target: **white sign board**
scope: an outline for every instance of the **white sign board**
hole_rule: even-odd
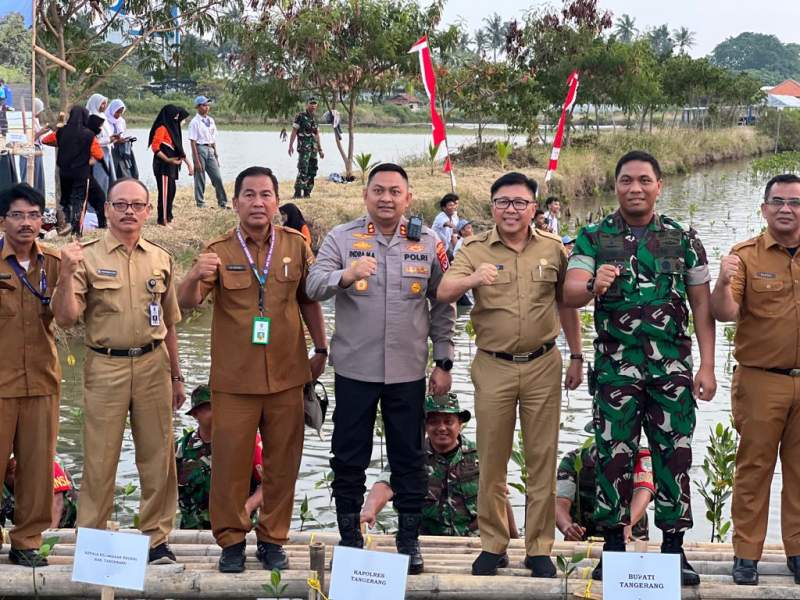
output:
[[[370,551],[340,546],[336,546],[334,550],[329,598],[333,600],[374,600],[378,597],[382,600],[404,600],[409,557],[403,554]]]
[[[603,552],[602,562],[603,578],[603,595],[605,599],[622,600],[680,600],[681,594],[680,554],[610,552]]]
[[[72,581],[111,587],[143,591],[146,566],[148,561],[149,543],[149,536],[129,533],[120,533],[79,527],[73,565]]]

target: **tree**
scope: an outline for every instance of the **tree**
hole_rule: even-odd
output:
[[[635,26],[635,19],[628,14],[623,14],[619,19],[618,17],[614,31],[620,42],[628,44],[632,42],[638,33],[638,30]]]
[[[149,63],[168,62],[173,56],[178,37],[175,32],[195,32],[202,37],[215,23],[217,10],[221,8],[226,0],[172,0],[165,2],[154,0],[126,0],[112,8],[91,0],[35,0],[37,4],[37,44],[78,69],[74,75],[37,55],[37,71],[43,79],[39,89],[47,90],[50,72],[55,72],[54,86],[59,97],[61,110],[66,110],[73,98],[84,98],[96,90],[122,65],[135,58]],[[111,43],[112,38],[122,41]]]
[[[650,43],[654,53],[661,61],[672,55],[675,44],[672,38],[667,23],[652,29],[647,34],[647,38]]]
[[[696,41],[696,33],[683,26],[673,31],[672,37],[676,46],[677,46],[679,54],[685,54],[687,50],[695,45]]]
[[[225,33],[235,39],[240,52],[228,60],[234,76],[234,87],[241,110],[275,116],[288,116],[294,112],[303,98],[311,93],[318,96],[325,108],[340,110],[347,129],[347,145],[337,138],[336,142],[347,174],[352,174],[355,144],[355,114],[358,103],[364,95],[389,90],[402,73],[418,75],[418,62],[407,51],[420,36],[433,30],[441,16],[442,0],[435,0],[426,10],[412,0],[266,0],[260,4],[260,10],[234,22],[222,19]]]
[[[484,29],[479,28],[474,35],[474,39],[475,49],[478,56],[482,58],[485,57],[486,52],[490,47],[491,45],[489,36]]]
[[[31,58],[30,50],[31,46],[31,30],[25,26],[23,16],[19,13],[13,12],[0,19],[0,65],[7,68],[12,69],[26,75],[30,78],[31,68],[30,62]]]
[[[714,64],[735,72],[755,72],[765,83],[774,85],[787,78],[800,78],[800,54],[790,46],[782,44],[776,36],[758,33],[746,32],[734,37],[728,38],[714,48],[711,54],[711,59]]]
[[[508,23],[504,22],[502,18],[497,12],[489,17],[484,18],[484,22],[486,26],[486,32],[488,36],[491,49],[493,50],[493,60],[497,62],[498,52],[502,54],[505,50],[508,27]]]

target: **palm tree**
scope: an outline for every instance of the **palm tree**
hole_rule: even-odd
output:
[[[491,41],[489,36],[486,30],[480,28],[475,31],[474,38],[475,50],[478,55],[483,58],[487,50],[490,46]]]
[[[635,19],[627,14],[623,14],[617,21],[615,29],[615,32],[621,42],[628,44],[632,42],[639,30],[635,26]]]
[[[678,48],[679,54],[685,54],[687,50],[695,45],[696,41],[696,33],[685,27],[681,27],[673,31],[673,39],[675,44]]]
[[[486,25],[486,32],[488,35],[490,46],[493,51],[493,59],[497,61],[498,49],[501,53],[505,50],[506,40],[506,36],[508,29],[508,23],[503,22],[501,15],[495,13],[490,17],[483,18]]]
[[[675,44],[671,36],[667,25],[665,24],[651,30],[647,33],[647,37],[656,56],[660,59],[664,59],[668,57],[672,54]]]

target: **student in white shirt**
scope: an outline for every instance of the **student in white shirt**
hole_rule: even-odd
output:
[[[559,200],[557,197],[551,196],[546,199],[545,204],[545,221],[550,232],[556,235],[560,235],[560,225],[559,221],[561,205]]]
[[[443,243],[447,252],[452,252],[457,240],[455,232],[456,226],[459,220],[457,212],[459,196],[453,193],[448,193],[443,196],[439,203],[441,211],[434,220],[432,225],[432,229]]]
[[[207,173],[215,190],[218,206],[223,209],[227,208],[227,197],[222,181],[216,144],[216,127],[214,119],[209,115],[211,101],[207,97],[200,95],[195,98],[195,105],[197,113],[190,123],[189,128],[189,137],[191,144],[194,167],[194,188],[196,205],[201,208],[205,206],[204,197]]]

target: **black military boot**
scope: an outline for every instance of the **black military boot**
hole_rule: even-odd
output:
[[[302,191],[300,187],[299,186],[295,186],[294,191],[294,195],[291,197],[294,199],[298,199],[302,197]]]
[[[603,551],[620,552],[625,552],[626,550],[624,534],[624,527],[617,527],[615,528],[605,530],[604,535]],[[598,581],[602,581],[602,557],[592,572],[592,579]]]
[[[398,552],[409,556],[408,574],[419,574],[423,572],[424,564],[418,539],[420,524],[421,526],[421,514],[417,513],[399,513],[398,530],[396,537],[396,547]]]
[[[360,514],[356,513],[341,514],[337,513],[337,521],[340,534],[340,540],[339,545],[347,547],[360,548],[364,548],[364,540],[360,528]]]
[[[679,533],[670,533],[664,532],[661,548],[661,553],[681,554],[681,580],[683,586],[697,586],[700,582],[700,577],[691,565],[687,561],[683,548],[683,540],[684,536],[683,532]]]

